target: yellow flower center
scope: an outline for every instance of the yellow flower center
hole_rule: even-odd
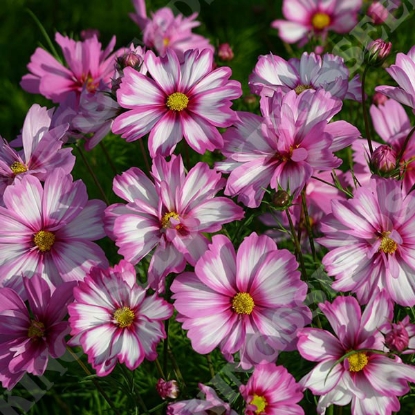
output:
[[[331,20],[329,15],[323,12],[318,12],[313,15],[311,22],[313,27],[317,30],[321,30],[325,28],[330,25]]]
[[[82,87],[85,85],[86,90],[91,93],[94,93],[98,87],[98,82],[94,80],[94,79],[90,73],[88,71],[88,74],[82,74],[80,82]]]
[[[163,228],[167,228],[170,227],[170,219],[172,218],[176,220],[179,220],[179,215],[175,212],[169,212],[165,214],[161,220],[161,224]],[[177,225],[176,228],[176,229],[180,229],[181,225]]]
[[[382,251],[387,254],[392,254],[396,251],[398,246],[396,242],[388,236],[391,232],[383,232],[382,234],[382,238],[381,243],[378,251]]]
[[[31,320],[31,325],[28,330],[28,337],[36,339],[37,338],[43,337],[45,327],[43,323],[35,320]]]
[[[123,307],[118,309],[114,312],[113,316],[117,323],[120,328],[122,328],[129,327],[132,323],[135,317],[135,315],[133,311],[128,307]]]
[[[349,371],[352,372],[358,372],[362,370],[368,363],[368,359],[366,353],[364,352],[358,352],[354,354],[353,354],[347,358],[349,363]]]
[[[304,91],[309,89],[313,89],[313,87],[309,85],[298,85],[294,90],[296,93],[298,95]]]
[[[255,306],[254,300],[253,299],[249,293],[241,292],[243,293],[238,293],[233,297],[232,302],[232,307],[235,312],[239,314],[245,314],[250,315],[252,312]]]
[[[43,252],[50,251],[55,241],[55,236],[52,232],[48,231],[43,231],[43,230],[36,233],[33,240],[35,244],[41,252]]]
[[[164,38],[163,39],[163,46],[167,47],[169,45],[170,41],[170,39],[166,37]]]
[[[187,96],[184,94],[180,92],[176,92],[172,94],[167,98],[166,106],[171,110],[177,111],[181,111],[187,108],[189,100]]]
[[[255,405],[257,408],[255,412],[255,414],[260,414],[264,411],[266,406],[267,406],[267,402],[265,398],[263,396],[259,396],[255,394],[254,393],[254,397],[251,401],[250,404]]]
[[[10,168],[15,175],[20,174],[25,172],[28,170],[27,166],[20,162],[16,161],[11,164]]]

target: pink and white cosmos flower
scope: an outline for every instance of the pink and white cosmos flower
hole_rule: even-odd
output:
[[[0,288],[0,380],[5,388],[12,389],[26,372],[40,377],[45,372],[49,357],[58,358],[64,354],[66,349],[65,337],[69,332],[69,324],[64,319],[67,313],[67,304],[73,300],[72,290],[76,283],[72,282],[65,283],[52,292],[46,281],[38,274],[34,274],[32,278],[23,278],[24,291],[22,298],[13,290],[9,288]],[[29,308],[23,302],[28,298]]]
[[[29,276],[38,273],[53,286],[61,285],[65,281],[82,280],[91,267],[97,265],[106,266],[107,262],[104,252],[98,245],[92,242],[105,236],[103,221],[105,203],[99,200],[88,200],[85,184],[80,181],[73,182],[72,177],[57,169],[46,178],[43,188],[39,179],[33,176],[26,176],[4,191],[4,207],[0,207],[0,270],[1,268],[0,285],[10,287],[20,294],[23,288],[22,275]]]
[[[56,32],[55,39],[62,49],[67,67],[58,61],[44,49],[38,47],[32,56],[28,68],[31,73],[23,76],[20,84],[23,89],[28,92],[42,95],[56,103],[63,103],[72,91],[76,92],[78,97],[84,87],[90,92],[95,92],[101,80],[107,85],[110,85],[113,74],[116,54],[111,54],[115,44],[114,36],[105,50],[101,50],[101,45],[95,34],[83,41],[75,41]]]
[[[382,85],[375,88],[375,90],[401,103],[410,107],[415,111],[415,46],[413,46],[406,55],[403,53],[398,53],[396,56],[396,63],[385,69],[399,86],[390,86]]]
[[[393,318],[393,306],[385,292],[372,294],[372,298],[362,314],[359,304],[355,298],[339,296],[332,303],[326,302],[319,306],[331,325],[335,335],[325,330],[316,328],[305,328],[299,331],[298,350],[303,358],[318,363],[316,367],[299,382],[316,395],[321,395],[317,409],[318,414],[325,414],[326,408],[333,404],[343,406],[352,403],[352,415],[390,415],[401,408],[397,396],[403,396],[410,390],[408,382],[415,382],[415,367],[404,364],[398,357],[390,358],[384,345],[385,339],[379,328]]]
[[[239,121],[224,133],[225,144],[222,152],[228,158],[223,162],[217,163],[217,169],[230,173],[225,190],[225,195],[238,196],[238,200],[250,207],[256,207],[260,205],[266,189],[269,185],[273,189],[281,188],[297,196],[309,181],[313,173],[319,170],[326,171],[338,167],[343,162],[332,153],[351,144],[360,134],[357,128],[344,121],[329,122],[334,115],[340,111],[342,105],[341,101],[331,96],[329,92],[322,90],[315,91],[307,90],[298,96],[294,90],[285,94],[279,90],[275,92],[273,98],[262,97],[261,104],[262,117],[250,113],[238,112]]]
[[[218,172],[210,170],[207,164],[199,163],[186,174],[181,157],[173,155],[169,162],[159,156],[154,159],[152,171],[154,183],[141,170],[133,167],[114,179],[114,192],[129,203],[111,205],[106,211],[107,232],[119,248],[118,252],[135,265],[155,247],[149,269],[149,283],[151,287],[163,289],[163,278],[171,272],[177,273],[183,271],[187,261],[193,266],[208,247],[208,239],[202,233],[211,233],[220,231],[223,224],[241,219],[244,214],[243,209],[226,197],[214,197],[224,186],[224,180]]]
[[[152,14],[151,18],[147,17],[145,2],[144,0],[132,0],[137,13],[129,15],[132,19],[143,31],[143,42],[146,47],[155,49],[160,56],[164,56],[169,49],[172,50],[181,58],[186,51],[192,49],[198,49],[199,51],[206,49],[214,50],[213,46],[209,44],[209,40],[192,32],[193,28],[199,26],[201,22],[195,21],[199,13],[196,12],[186,18],[180,13],[175,17],[173,11],[168,7],[161,8]]]
[[[321,230],[325,236],[318,239],[319,243],[328,248],[330,252],[324,256],[322,261],[328,274],[336,279],[331,288],[340,291],[353,291],[362,304],[366,304],[370,299],[376,287],[385,288],[391,299],[400,305],[407,306],[415,306],[415,282],[413,277],[415,272],[415,197],[412,193],[407,195],[402,191],[400,182],[393,179],[378,179],[370,179],[368,184],[357,189],[353,198],[346,201],[336,200],[332,201],[332,213],[322,220]]]
[[[328,31],[332,31],[343,34],[347,33],[357,24],[358,13],[362,6],[362,0],[350,0],[346,1],[342,0],[284,0],[282,11],[286,20],[276,20],[270,25],[274,28],[279,30],[279,35],[284,42],[291,43],[300,42],[300,45],[307,43],[310,37],[310,33],[325,40]]]
[[[254,415],[258,414],[265,415],[279,415],[283,414],[292,415],[304,415],[304,411],[297,403],[304,397],[300,385],[296,383],[294,377],[282,366],[277,366],[273,363],[269,363],[256,366],[251,377],[249,379],[247,385],[240,385],[240,391],[247,405],[244,414],[247,415]]]
[[[166,337],[163,321],[171,317],[174,308],[163,299],[155,295],[147,296],[147,291],[139,286],[136,281],[136,273],[132,264],[122,260],[120,264],[106,270],[96,267],[92,268],[83,281],[74,290],[75,302],[68,305],[69,321],[73,338],[69,341],[69,345],[81,345],[84,351],[88,356],[88,361],[94,368],[99,376],[106,376],[113,370],[118,361],[125,364],[130,370],[134,370],[142,363],[144,359],[155,360],[157,356],[156,348],[161,339]]]
[[[75,158],[72,154],[72,149],[68,148],[62,149],[63,142],[61,140],[68,128],[68,124],[61,125],[51,129],[51,123],[54,110],[48,110],[44,107],[34,104],[29,110],[24,121],[21,138],[23,149],[22,151],[17,151],[13,148],[4,140],[0,139],[0,205],[3,205],[3,195],[7,186],[13,183],[15,179],[20,179],[26,175],[32,175],[37,177],[41,180],[45,180],[48,175],[56,168],[62,168],[66,174],[70,174],[75,163]]]
[[[120,87],[117,91],[117,101],[126,111],[115,119],[112,132],[119,134],[128,141],[134,141],[149,133],[149,147],[151,158],[157,154],[168,156],[173,152],[178,142],[184,137],[191,148],[202,154],[207,150],[213,151],[223,146],[223,139],[216,127],[229,127],[237,120],[236,113],[230,109],[233,100],[241,96],[242,92],[240,83],[229,79],[231,72],[230,68],[223,67],[212,70],[213,52],[206,49],[201,52],[197,50],[185,52],[182,64],[174,52],[168,50],[164,58],[157,57],[150,51],[145,54],[144,62],[150,76],[146,76],[131,68],[126,68]]]
[[[352,99],[357,101],[361,101],[361,85],[358,74],[349,83],[349,70],[345,64],[343,58],[330,54],[318,55],[311,53],[304,52],[300,59],[292,58],[287,61],[279,56],[270,54],[260,56],[252,74],[250,75],[249,84],[252,92],[259,95],[272,96],[274,91],[279,90],[286,92],[294,89],[298,95],[305,90],[310,89],[316,90],[321,89],[328,91],[331,95],[341,99]]]
[[[195,272],[186,272],[176,277],[171,287],[175,307],[179,313],[177,319],[183,323],[183,329],[187,330],[193,348],[197,353],[206,354],[218,346],[227,360],[233,361],[233,354],[239,352],[241,367],[246,369],[256,365],[275,361],[279,351],[294,350],[296,346],[296,331],[310,322],[310,311],[303,303],[307,293],[307,284],[301,281],[297,263],[293,254],[286,250],[279,250],[271,238],[253,233],[245,239],[236,253],[231,241],[223,235],[215,235],[208,249],[195,265]]]

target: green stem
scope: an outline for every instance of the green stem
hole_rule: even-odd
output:
[[[182,386],[183,384],[183,389],[187,388],[186,387],[186,385],[184,379],[182,375],[179,367],[172,351],[169,347],[168,350],[169,357],[172,363],[176,378],[180,382]]]
[[[334,415],[334,405],[330,405],[327,409],[327,415]]]
[[[108,396],[98,383],[97,380],[92,377],[90,379],[94,384],[97,389],[101,394],[113,411],[116,415],[121,415]],[[67,347],[68,352],[71,354],[81,367],[88,376],[92,376],[93,375],[85,365],[72,350],[71,348]]]
[[[206,356],[211,377],[214,378],[215,376],[215,372],[214,370],[212,361],[210,353],[209,352]]]
[[[165,376],[164,372],[157,358],[155,361],[156,367],[160,377],[165,380],[167,380]]]
[[[366,75],[369,67],[367,66],[366,66],[363,73],[362,78],[362,105],[364,122],[365,126],[365,130],[366,138],[368,142],[370,154],[372,155],[373,153],[373,148],[372,144],[369,120],[366,103],[365,89],[365,85]]]
[[[307,232],[312,253],[313,260],[316,265],[317,261],[317,257],[314,242],[310,219],[306,202],[306,196],[305,189],[304,189],[301,194],[302,200],[302,208],[304,213],[305,221],[305,225]]]
[[[118,173],[115,164],[114,164],[110,155],[106,147],[102,141],[99,143],[102,150],[114,174],[115,175],[119,174]]]
[[[119,365],[121,369],[124,373],[126,379],[128,379],[129,387],[130,385],[130,390],[132,395],[137,398],[137,400],[143,409],[145,414],[148,414],[149,412],[144,401],[141,396],[134,383],[134,379],[131,372],[123,365]],[[136,413],[137,411],[137,405],[136,407]]]
[[[398,167],[400,163],[405,150],[409,141],[413,134],[415,130],[415,127],[413,127],[407,136],[405,140],[404,144],[401,149],[397,157],[396,166],[397,167]]]
[[[151,171],[151,167],[148,160],[147,153],[142,140],[144,139],[138,139],[139,143],[143,157],[144,161],[148,173],[149,175]]]
[[[85,165],[93,180],[95,184],[99,190],[106,204],[109,205],[109,202],[102,187],[99,182],[93,170],[84,154],[82,150],[78,144],[74,145],[78,150]]]
[[[302,269],[303,279],[305,281],[307,281],[308,277],[307,278],[307,273],[305,268],[304,259],[302,254],[301,249],[294,225],[290,214],[288,209],[286,210],[285,210],[290,226],[291,235],[293,239],[295,247],[295,250],[297,258],[300,263],[301,271]]]

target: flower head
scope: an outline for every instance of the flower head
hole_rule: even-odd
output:
[[[273,363],[269,363],[256,366],[251,377],[249,379],[247,385],[240,385],[240,391],[247,405],[244,413],[247,415],[254,415],[258,414],[265,415],[278,415],[283,412],[295,415],[304,415],[303,409],[297,404],[303,397],[300,386],[295,381],[294,377],[282,366],[277,366]]]
[[[158,393],[162,399],[170,398],[171,399],[176,399],[180,393],[178,384],[176,380],[165,381],[165,380],[161,378],[157,381],[156,388]]]
[[[73,299],[72,290],[76,284],[72,282],[65,283],[52,292],[48,284],[38,273],[31,278],[23,278],[24,291],[22,299],[13,289],[0,287],[0,380],[6,389],[12,389],[25,373],[31,373],[38,376],[42,375],[46,369],[49,356],[56,358],[60,357],[65,353],[66,347],[65,337],[69,332],[69,325],[64,319],[67,312],[66,306]],[[29,307],[23,302],[27,297]]]
[[[150,51],[145,55],[144,62],[151,78],[140,73],[131,68],[126,68],[120,87],[117,91],[117,99],[120,106],[128,110],[114,120],[113,131],[129,141],[137,140],[149,132],[149,150],[152,157],[157,154],[169,156],[183,136],[191,147],[197,152],[202,154],[207,150],[212,151],[223,146],[223,139],[216,127],[229,127],[236,119],[236,113],[230,109],[233,99],[238,98],[242,93],[239,81],[228,81],[231,74],[230,68],[222,67],[212,71],[213,52],[206,49],[200,52],[197,50],[185,52],[182,64],[174,52],[168,51],[164,58],[157,57]]]
[[[28,276],[38,273],[52,285],[56,286],[61,285],[64,281],[81,280],[92,266],[100,264],[104,266],[108,263],[104,253],[98,245],[92,242],[105,236],[103,225],[104,203],[99,200],[88,201],[85,185],[80,181],[73,182],[72,177],[60,169],[56,170],[46,178],[43,188],[38,178],[27,175],[4,191],[4,207],[0,207],[0,265],[1,269],[0,284],[9,286],[21,294],[23,286],[21,274]]]
[[[362,314],[358,301],[353,297],[337,297],[332,303],[326,302],[319,306],[331,325],[335,335],[325,330],[312,328],[305,328],[299,331],[298,349],[302,357],[311,361],[318,362],[317,366],[299,382],[320,397],[317,409],[319,414],[324,414],[327,407],[333,404],[343,406],[352,403],[352,415],[365,415],[370,414],[389,415],[400,410],[400,405],[397,397],[406,394],[409,390],[408,382],[415,382],[415,367],[403,364],[398,357],[392,358],[388,357],[380,327],[392,318],[393,307],[385,292],[375,293]]]
[[[92,268],[84,280],[74,290],[75,301],[68,306],[69,320],[72,338],[68,344],[75,345],[81,345],[84,351],[88,356],[88,360],[97,372],[97,376],[106,376],[113,370],[118,361],[125,364],[130,370],[134,370],[142,363],[144,359],[153,360],[157,357],[156,346],[165,336],[164,325],[163,321],[171,317],[173,310],[172,306],[156,295],[148,296],[146,290],[137,285],[135,269],[130,263],[122,260],[120,264],[108,269]]]
[[[110,206],[106,212],[107,230],[111,238],[115,239],[120,254],[134,265],[155,248],[149,269],[149,282],[152,288],[162,288],[165,276],[172,272],[182,272],[187,262],[194,265],[207,248],[208,240],[202,233],[219,231],[224,223],[243,218],[243,210],[228,198],[214,196],[225,185],[220,173],[210,170],[207,164],[199,163],[186,174],[181,157],[172,156],[169,162],[159,156],[154,159],[152,172],[154,179],[153,183],[140,169],[132,168],[114,179],[114,192],[129,203],[126,205],[118,204]]]
[[[248,368],[261,363],[275,361],[279,351],[295,349],[295,334],[298,328],[307,325],[311,314],[308,308],[303,305],[307,290],[306,284],[300,280],[300,274],[297,270],[298,265],[293,255],[288,250],[278,250],[276,244],[268,237],[253,233],[242,242],[237,253],[229,239],[221,235],[215,235],[209,248],[197,262],[194,273],[188,272],[177,276],[172,285],[174,305],[179,313],[178,320],[183,322],[183,328],[187,330],[194,350],[202,354],[209,353],[218,345],[226,358],[232,362],[232,355],[239,351],[240,355],[240,363],[243,368]]]
[[[389,55],[391,51],[392,46],[392,42],[386,42],[381,39],[377,39],[370,42],[367,46],[365,52],[365,57],[366,63],[372,66],[381,66]]]

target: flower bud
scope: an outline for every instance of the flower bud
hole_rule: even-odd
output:
[[[387,9],[378,1],[374,1],[369,7],[367,11],[367,15],[372,19],[374,24],[376,25],[380,25],[384,23],[388,17],[389,13]]]
[[[161,378],[157,381],[156,388],[156,389],[158,393],[162,399],[170,398],[171,399],[175,399],[178,397],[179,393],[179,389],[178,384],[176,380],[165,381],[165,380]]]
[[[289,193],[283,190],[279,190],[273,194],[272,199],[272,203],[277,209],[284,210],[290,206],[291,204],[292,198]]]
[[[401,352],[408,348],[409,340],[409,336],[407,330],[402,322],[398,322],[397,324],[391,323],[390,331],[385,334],[385,344],[391,351],[396,352]]]
[[[220,45],[219,45],[217,54],[218,54],[219,59],[223,61],[230,61],[234,58],[234,54],[232,49],[230,45],[228,43],[224,43]]]
[[[389,173],[393,171],[396,167],[397,157],[396,153],[394,149],[387,145],[380,145],[373,153],[371,159],[370,165],[373,171],[378,174],[381,173]]]
[[[386,42],[381,39],[376,39],[368,44],[365,51],[365,59],[366,63],[372,66],[379,66],[383,64],[383,63],[389,55],[392,47],[392,42]]]
[[[137,70],[139,70],[139,69],[143,62],[143,58],[137,54],[133,51],[129,51],[122,56],[117,58],[118,69],[117,67],[117,69],[122,70],[127,67],[131,67]]]

